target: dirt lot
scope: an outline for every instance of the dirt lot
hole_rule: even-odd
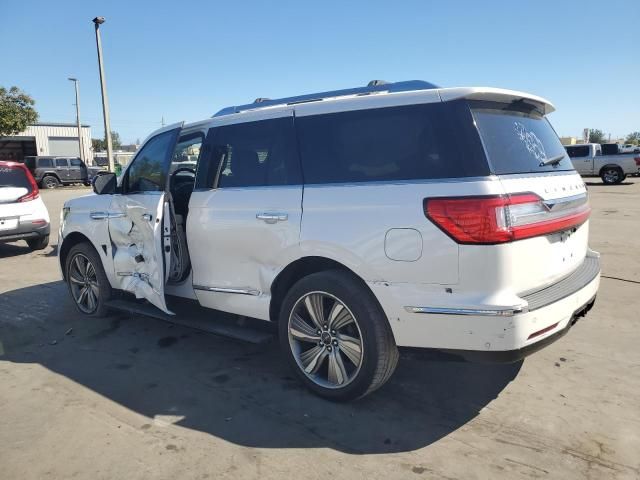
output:
[[[0,479],[81,478],[85,479],[324,478],[492,478],[552,478],[567,479],[640,478],[640,178],[618,186],[603,186],[597,179],[589,186],[593,208],[591,245],[603,255],[603,277],[596,307],[561,340],[521,363],[510,365],[483,365],[458,362],[436,355],[403,354],[396,375],[381,391],[359,402],[347,405],[330,404],[302,390],[280,359],[275,345],[261,347],[232,341],[147,318],[121,316],[89,321],[75,312],[58,272],[54,238],[46,251],[32,253],[21,243],[0,245]],[[56,231],[62,201],[85,191],[65,189],[43,192]]]

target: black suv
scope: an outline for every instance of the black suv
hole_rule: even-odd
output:
[[[55,188],[62,184],[64,185],[68,184],[81,183],[87,186],[90,185],[90,181],[87,167],[81,159],[76,157],[29,156],[26,156],[24,162],[40,187],[50,189]]]

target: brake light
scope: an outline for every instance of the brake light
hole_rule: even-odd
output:
[[[21,168],[26,176],[31,188],[30,192],[23,196],[17,199],[18,202],[25,202],[34,200],[39,197],[39,190],[36,182],[32,174],[24,164],[19,164],[14,167],[17,168]]]
[[[532,193],[475,197],[431,198],[424,200],[424,212],[427,218],[458,243],[465,244],[499,244],[548,234],[569,229],[584,223],[589,218],[590,209],[586,195],[571,198],[565,201],[546,204],[541,197]]]
[[[636,156],[638,157],[634,157],[634,160],[637,166],[640,167],[640,156]]]

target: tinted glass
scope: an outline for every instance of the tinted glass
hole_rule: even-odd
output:
[[[35,164],[36,160],[35,157],[25,157],[25,164],[30,170],[34,170],[35,168]]]
[[[473,108],[474,116],[488,156],[494,174],[507,174],[541,172],[548,172],[562,170],[573,170],[573,166],[557,135],[545,117],[531,110],[527,112],[515,110],[512,104],[491,104],[490,108]],[[556,164],[543,166],[542,162],[563,155],[564,157]]]
[[[38,160],[38,167],[43,168],[48,168],[53,166],[53,162],[52,159],[48,158],[43,158]]]
[[[448,178],[480,176],[489,174],[483,151],[468,108],[464,102],[439,103],[352,111],[296,118],[305,183],[311,184]]]
[[[82,163],[80,159],[76,158],[71,158],[70,161],[70,165],[74,167],[81,167],[82,165]]]
[[[6,167],[0,166],[0,188],[5,187],[21,187],[31,191],[31,185],[26,175],[25,171],[20,168],[10,167]]]
[[[166,182],[167,165],[168,157],[170,154],[169,149],[172,147],[175,134],[174,130],[157,135],[147,142],[136,156],[131,165],[127,170],[125,180],[125,193],[156,191],[164,191]]]
[[[590,155],[590,147],[588,146],[567,146],[565,148],[570,158],[581,157],[586,157]]]
[[[605,155],[614,155],[619,153],[619,148],[617,144],[602,144],[602,154]]]
[[[300,168],[297,154],[295,134],[292,117],[287,117],[218,127],[215,132],[210,164],[216,166],[208,171],[209,180],[208,185],[212,184],[213,177],[219,171],[218,188],[237,187],[271,186],[301,184]]]
[[[67,159],[65,158],[57,158],[59,159],[55,159],[55,163],[56,167],[67,167],[68,165]]]

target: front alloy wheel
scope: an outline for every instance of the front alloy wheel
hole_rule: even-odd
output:
[[[341,300],[326,292],[316,291],[305,294],[297,301],[289,318],[288,327],[290,348],[299,367],[312,382],[323,388],[340,388],[349,384],[358,374],[362,363],[363,351],[362,335],[357,319]]]
[[[81,253],[76,253],[71,259],[68,273],[71,292],[74,300],[77,306],[83,313],[92,314],[97,310],[99,304],[100,294],[96,270],[88,257]]]

